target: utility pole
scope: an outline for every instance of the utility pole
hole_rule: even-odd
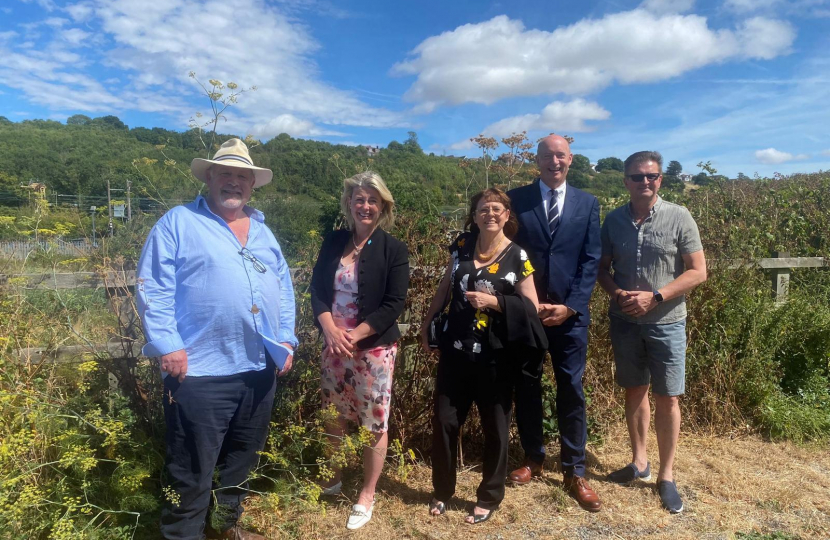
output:
[[[110,180],[108,176],[107,181],[107,187],[108,209],[108,222],[109,236],[112,237],[113,235],[114,229],[112,217],[112,208],[110,186]]]
[[[127,215],[127,221],[130,222],[131,220],[131,202],[130,198],[131,188],[131,181],[128,179],[126,182],[126,193]]]

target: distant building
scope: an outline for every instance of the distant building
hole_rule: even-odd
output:
[[[41,196],[45,196],[47,186],[43,183],[33,182],[28,183],[30,184],[23,184],[19,187],[30,190],[40,195]]]
[[[684,182],[688,182],[687,183],[692,181],[693,175],[683,173],[677,176]]]
[[[379,146],[363,145],[363,147],[366,151],[368,157],[372,157],[376,156],[379,152],[380,150]]]

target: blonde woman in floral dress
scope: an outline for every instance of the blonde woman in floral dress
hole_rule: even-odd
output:
[[[358,529],[370,520],[373,514],[375,489],[385,458],[388,440],[387,434],[394,367],[400,333],[396,323],[404,307],[409,275],[408,251],[405,244],[383,230],[392,226],[394,218],[394,201],[382,178],[374,172],[364,172],[345,180],[340,205],[350,229],[336,230],[324,240],[312,275],[311,300],[317,325],[323,333],[325,344],[321,360],[321,387],[323,408],[334,405],[339,415],[337,422],[327,427],[331,442],[336,448],[351,421],[365,427],[375,435],[374,444],[364,450],[364,484],[347,522],[348,529]],[[324,495],[339,494],[342,484],[340,470],[335,470],[335,476],[324,488]]]

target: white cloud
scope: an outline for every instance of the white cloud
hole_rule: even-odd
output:
[[[88,20],[93,14],[93,7],[90,3],[82,2],[80,3],[67,5],[64,9],[72,18],[75,22],[82,22]]]
[[[578,98],[569,102],[555,101],[547,105],[540,114],[529,114],[506,118],[488,126],[481,131],[485,135],[499,137],[506,137],[514,133],[525,131],[541,131],[563,133],[588,132],[592,130],[592,126],[587,125],[585,121],[607,120],[611,113],[595,102],[590,102]]]
[[[57,7],[53,0],[34,0],[34,2],[40,6],[48,12],[54,11]],[[20,0],[24,3],[32,3],[33,0]]]
[[[418,77],[405,95],[405,99],[419,103],[422,110],[429,111],[442,104],[459,104],[467,102],[490,104],[504,98],[562,93],[576,95],[601,90],[616,81],[623,84],[645,83],[665,80],[707,65],[751,58],[765,59],[788,52],[795,35],[792,25],[783,21],[760,18],[751,19],[734,30],[714,30],[708,26],[706,18],[696,15],[655,15],[640,8],[630,11],[608,15],[600,19],[586,19],[550,32],[525,28],[522,22],[502,15],[482,23],[468,24],[425,40],[414,49],[407,60],[397,63],[390,72],[395,75]],[[635,32],[637,28],[659,29],[659,31]]]
[[[462,141],[460,141],[452,144],[447,147],[451,150],[469,150],[475,147],[473,143],[470,139],[466,139]]]
[[[74,21],[84,21],[84,29],[68,28],[69,19],[61,19],[64,31],[37,44],[36,50],[23,51],[19,46],[0,47],[0,80],[20,90],[31,101],[55,109],[118,113],[119,109],[172,113],[184,124],[195,108],[184,100],[194,98],[201,108],[207,105],[207,98],[199,95],[199,88],[186,76],[191,69],[202,79],[214,78],[238,83],[242,88],[256,85],[259,90],[243,95],[233,109],[241,133],[256,127],[263,134],[279,127],[293,135],[337,134],[322,124],[385,127],[408,125],[401,113],[368,105],[353,93],[345,91],[323,81],[313,57],[321,48],[306,27],[265,0],[157,0],[149,10],[147,0],[82,0],[62,8]],[[119,77],[122,87],[106,89],[95,79],[101,63],[109,72],[105,78]],[[81,44],[96,44],[74,62],[65,61],[68,48]]]
[[[755,11],[771,8],[777,4],[780,4],[781,0],[726,0],[724,4],[726,8],[739,13]]]
[[[830,0],[726,0],[723,5],[727,10],[739,15],[745,15],[751,13],[781,13],[800,18],[813,18],[826,16],[830,5]]]
[[[742,54],[746,57],[769,60],[789,50],[796,37],[795,29],[790,24],[775,20],[762,17],[754,17],[740,24],[736,34],[741,45]]]
[[[826,156],[830,156],[830,149],[828,149],[821,152],[821,155]]]
[[[71,28],[66,30],[61,33],[63,40],[64,40],[72,45],[80,45],[84,40],[90,36],[89,33],[84,31],[77,28]]]
[[[321,48],[303,26],[291,20],[262,0],[208,0],[204,2],[185,2],[181,0],[168,0],[154,4],[154,9],[148,11],[145,0],[96,0],[95,9],[103,27],[121,46],[108,56],[112,64],[142,74],[137,81],[140,85],[154,85],[182,79],[191,69],[201,76],[236,82],[243,86],[257,85],[259,91],[244,95],[237,108],[250,116],[275,118],[286,113],[305,120],[332,124],[388,127],[404,124],[400,115],[384,109],[370,107],[349,93],[322,82],[311,56]]]
[[[70,22],[70,21],[64,18],[52,17],[44,20],[42,24],[55,28],[61,27]]]
[[[645,0],[639,7],[650,12],[659,14],[672,13],[682,13],[691,10],[695,3],[695,0]]]
[[[777,164],[795,160],[800,160],[809,159],[809,155],[803,154],[794,155],[790,153],[777,150],[777,149],[771,147],[766,149],[756,151],[755,156],[758,161],[765,164]]]
[[[282,114],[273,118],[266,122],[255,124],[251,129],[251,134],[258,138],[271,138],[282,133],[287,133],[295,137],[310,136],[341,136],[345,134],[316,127],[313,122],[299,118],[290,114]]]

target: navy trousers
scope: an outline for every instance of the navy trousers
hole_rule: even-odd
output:
[[[247,479],[250,471],[256,465],[267,438],[276,384],[274,367],[270,365],[263,370],[216,377],[186,377],[181,384],[173,377],[165,377],[163,403],[166,425],[166,459],[165,468],[168,484],[179,500],[166,503],[161,515],[161,532],[164,539],[200,540],[204,537],[205,519],[210,506],[214,504],[223,524],[219,529],[224,530],[234,525],[242,513],[242,502],[247,494]]]
[[[556,401],[557,417],[560,434],[560,453],[562,470],[566,475],[585,476],[585,447],[587,440],[587,425],[585,399],[582,381],[586,363],[588,330],[586,326],[546,327],[556,384]],[[522,446],[527,458],[541,464],[545,458],[542,423],[543,412],[540,365],[516,365],[522,369],[514,375],[514,382],[517,425]]]

